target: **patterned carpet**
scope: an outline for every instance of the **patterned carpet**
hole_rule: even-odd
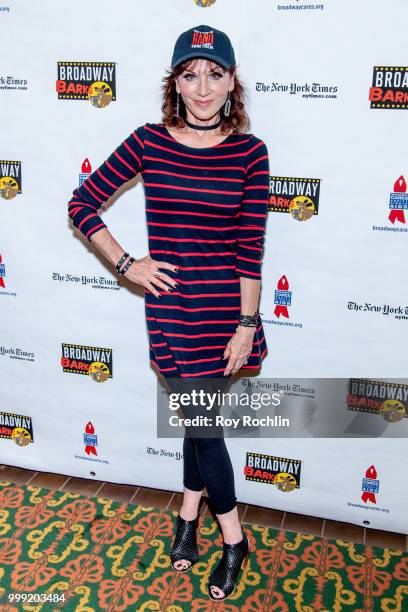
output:
[[[369,611],[394,612],[408,610],[408,555],[401,551],[371,547],[339,540],[325,540],[312,535],[284,531],[256,525],[245,526],[251,542],[250,564],[243,574],[233,595],[224,602],[213,602],[206,596],[208,575],[221,557],[222,541],[218,525],[211,518],[201,519],[199,541],[201,559],[188,573],[178,575],[172,571],[168,554],[173,539],[177,512],[166,512],[156,508],[123,504],[114,501],[30,486],[21,487],[7,482],[0,482],[0,610],[14,612],[25,610],[96,612],[100,610],[120,611],[201,612],[215,610],[223,612],[297,611],[358,612]],[[9,602],[11,594],[19,594],[20,601]]]

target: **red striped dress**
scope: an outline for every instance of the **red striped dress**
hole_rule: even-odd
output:
[[[240,313],[240,276],[260,280],[269,188],[269,169],[268,152],[264,142],[252,134],[234,132],[215,147],[195,148],[177,142],[162,123],[147,123],[131,133],[98,169],[74,192],[69,204],[69,214],[74,224],[88,239],[105,225],[98,213],[101,204],[111,197],[119,187],[140,172],[144,180],[149,247],[151,258],[176,264],[179,268],[178,274],[162,269],[180,284],[172,293],[160,290],[161,298],[156,298],[149,290],[145,289],[145,307],[151,364],[166,377],[222,377],[228,360],[223,360],[224,349],[235,332]],[[268,352],[261,320],[255,332],[252,353],[244,370],[252,371],[260,367]]]

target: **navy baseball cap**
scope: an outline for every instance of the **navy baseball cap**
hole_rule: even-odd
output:
[[[171,67],[174,68],[188,59],[197,58],[204,58],[215,61],[227,69],[236,64],[234,52],[232,45],[228,36],[223,32],[207,25],[199,25],[181,34],[176,41],[171,62]]]

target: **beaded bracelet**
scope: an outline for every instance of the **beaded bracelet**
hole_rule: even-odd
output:
[[[125,252],[120,259],[116,265],[116,267],[115,267],[117,272],[120,272],[120,268],[121,266],[129,255],[130,254]]]
[[[135,260],[135,258],[134,257],[130,257],[130,258],[126,264],[119,273],[123,275],[124,275],[127,270],[128,270],[131,265]]]

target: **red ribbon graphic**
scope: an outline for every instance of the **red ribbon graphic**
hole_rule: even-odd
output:
[[[85,451],[88,455],[92,454],[96,456],[97,454],[95,446],[87,445],[86,444]],[[88,422],[85,428],[85,432],[88,434],[94,434],[95,430],[92,423]]]
[[[81,170],[82,173],[89,173],[89,175],[92,171],[92,168],[88,158],[85,158],[84,162],[82,163]]]
[[[376,500],[375,493],[373,492],[364,491],[361,496],[362,501],[366,503],[369,501],[375,504],[376,504]],[[377,477],[377,472],[374,466],[372,464],[367,470],[365,476],[366,478],[371,479],[376,479]]]
[[[274,313],[278,319],[281,315],[287,318],[289,318],[288,310],[286,305],[276,305],[274,312]],[[284,274],[279,280],[277,284],[277,288],[280,290],[288,290],[289,286],[289,284],[286,276]]]
[[[405,224],[405,215],[404,210],[391,210],[388,218],[393,224],[396,220],[404,224]],[[406,193],[407,187],[404,177],[401,175],[397,180],[394,185],[394,192],[401,193]]]
[[[4,280],[2,276],[0,276],[0,287],[6,288],[5,287],[5,285]],[[0,254],[0,265],[2,262],[2,257]]]

